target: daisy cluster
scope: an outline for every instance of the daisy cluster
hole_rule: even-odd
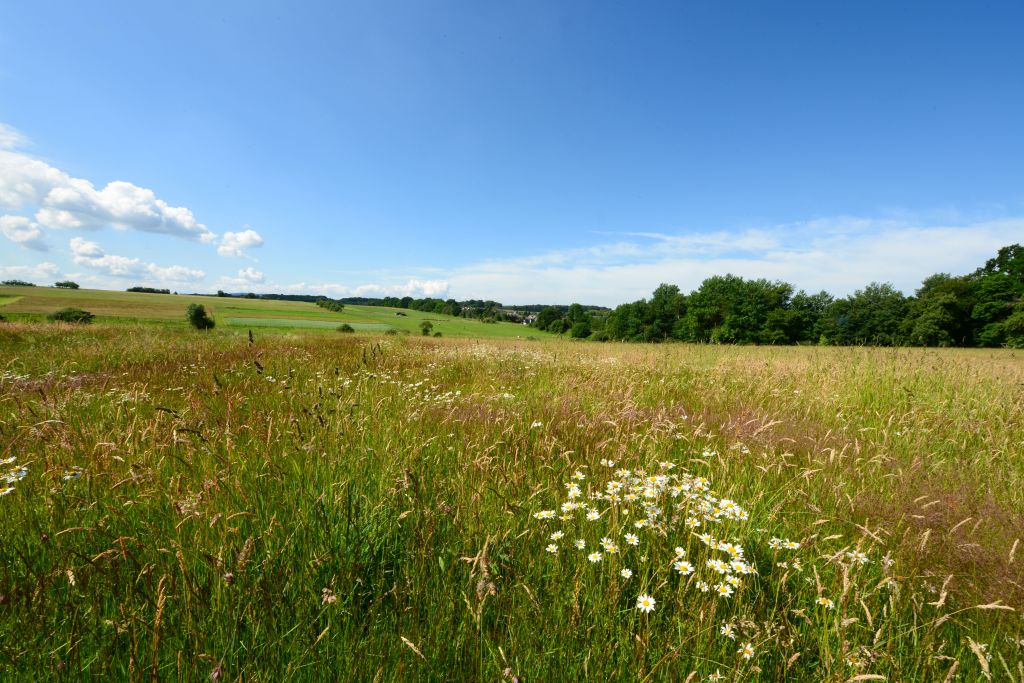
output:
[[[14,484],[18,483],[26,477],[28,473],[28,468],[24,466],[19,466],[15,465],[5,474],[0,477],[0,496],[5,496],[11,493],[15,490]],[[14,455],[0,460],[0,466],[8,466],[14,464],[17,458]]]
[[[575,469],[564,483],[564,492],[554,508],[537,510],[531,513],[552,563],[576,563],[583,571],[596,572],[616,583],[633,608],[643,615],[653,615],[661,602],[675,605],[689,593],[693,601],[720,605],[726,618],[740,608],[742,592],[757,578],[758,570],[740,539],[746,535],[750,512],[736,501],[718,494],[708,478],[684,470],[671,462],[659,462],[653,467],[634,469],[623,467],[604,459],[596,469]],[[775,536],[767,542],[779,567],[800,572],[804,569],[796,552],[802,550],[801,542]],[[732,643],[740,660],[751,660],[756,654],[752,642],[738,642],[739,634],[752,635],[748,627],[741,632],[733,621],[720,622],[719,636]],[[813,605],[824,612],[835,608],[834,601],[820,593]],[[864,554],[856,550],[845,554],[850,564],[868,561]],[[750,530],[750,534],[765,533],[765,529]]]
[[[577,554],[590,564],[615,563],[617,576],[626,581],[632,580],[635,572],[648,580],[661,568],[702,593],[711,593],[726,601],[742,588],[744,579],[756,573],[754,565],[747,560],[743,546],[727,536],[733,528],[749,519],[749,512],[732,499],[716,496],[709,479],[680,470],[671,462],[660,462],[654,470],[618,468],[613,461],[601,460],[601,472],[591,482],[582,470],[576,470],[565,484],[565,499],[558,508],[537,511],[532,516],[547,527],[546,552],[556,556],[564,550]],[[656,597],[643,592],[637,596],[637,608],[643,613],[651,613],[657,605]],[[639,572],[641,567],[649,567],[651,571]]]

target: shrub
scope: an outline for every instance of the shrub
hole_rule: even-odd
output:
[[[89,312],[75,307],[66,307],[48,315],[48,319],[55,322],[63,322],[81,324],[85,324],[90,323],[95,316]]]
[[[421,322],[419,327],[420,327],[423,336],[429,336],[433,329],[433,325],[430,321],[426,321]]]
[[[398,330],[394,329],[395,328],[390,328],[384,333],[387,335],[391,336],[396,335],[398,334]]]
[[[33,287],[37,286],[33,283],[21,280],[13,279],[11,280],[3,280],[0,284],[7,286],[19,286]]]
[[[339,332],[348,333],[352,333],[356,330],[348,323],[343,323],[335,329]]]
[[[433,337],[437,338],[442,337],[442,332],[438,331],[439,332],[434,332]]]
[[[203,305],[199,304],[192,304],[187,308],[186,316],[190,324],[197,329],[202,330],[212,329],[215,325],[215,321],[210,317]]]

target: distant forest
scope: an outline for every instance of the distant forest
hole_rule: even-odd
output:
[[[661,284],[650,298],[619,306],[606,315],[593,315],[570,306],[565,316],[545,308],[535,324],[542,329],[598,340],[661,342],[669,340],[740,344],[805,344],[840,345],[1000,347],[1024,348],[1024,249],[1018,244],[1001,248],[996,256],[970,274],[958,276],[940,273],[926,277],[914,296],[906,296],[889,284],[873,283],[847,297],[837,298],[824,291],[812,294],[797,291],[789,282],[742,278],[731,274],[706,278],[697,290],[685,296],[676,285]]]

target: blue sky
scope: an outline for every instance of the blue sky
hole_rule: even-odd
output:
[[[66,277],[106,289],[148,284],[183,291],[281,291],[352,295],[406,294],[498,299],[506,303],[580,302],[611,305],[647,296],[662,281],[690,290],[712,273],[785,279],[804,289],[846,294],[873,281],[890,281],[908,292],[933,271],[968,272],[1006,243],[1024,242],[1024,50],[1024,3],[443,2],[271,3],[253,2],[6,3],[0,28],[0,275],[48,282]]]

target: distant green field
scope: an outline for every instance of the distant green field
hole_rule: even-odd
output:
[[[300,302],[169,294],[155,294],[86,289],[70,290],[45,287],[0,287],[0,302],[5,316],[14,320],[38,319],[61,308],[72,306],[85,309],[97,316],[97,322],[175,323],[185,326],[185,309],[192,303],[203,304],[217,321],[228,328],[249,327],[320,330],[333,330],[345,322],[359,332],[378,333],[393,329],[419,335],[422,321],[430,321],[435,332],[454,337],[551,337],[546,333],[512,323],[486,323],[476,320],[411,310],[366,306],[348,306],[340,313],[328,311],[311,303]]]
[[[335,329],[342,323],[331,321],[269,317],[265,318],[255,317],[225,317],[225,321],[228,326],[263,327],[274,327],[324,329]],[[384,331],[395,328],[389,325],[373,323],[350,323],[350,327],[358,331]]]

